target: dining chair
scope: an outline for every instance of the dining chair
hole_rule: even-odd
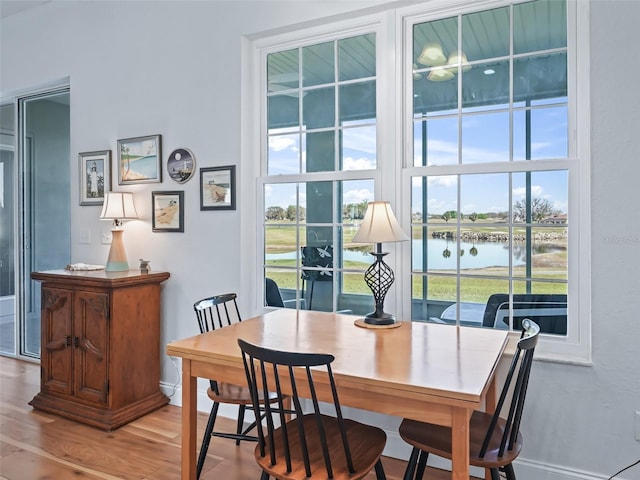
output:
[[[540,331],[540,327],[530,319],[523,319],[522,324],[522,332],[494,413],[475,411],[471,415],[469,432],[470,442],[469,465],[490,469],[492,480],[500,480],[500,471],[505,472],[507,480],[517,480],[512,464],[522,449],[522,436],[519,430],[534,352]],[[451,428],[408,419],[404,419],[399,428],[400,437],[413,447],[404,476],[404,480],[417,480],[422,479],[429,453],[451,460],[452,442]],[[508,402],[509,408],[506,418],[501,417],[501,412]],[[513,392],[509,393],[514,379]],[[511,394],[510,402],[506,401]]]
[[[357,480],[363,478],[374,468],[378,480],[386,479],[380,458],[386,442],[386,433],[381,429],[344,418],[341,411],[336,385],[331,368],[334,357],[329,354],[278,351],[251,344],[239,338],[248,385],[252,395],[254,411],[257,415],[260,396],[274,390],[280,400],[284,396],[282,389],[285,384],[291,391],[292,410],[296,413],[294,418],[287,418],[283,411],[275,418],[279,420],[279,427],[275,424],[270,405],[266,403],[266,435],[261,424],[257,429],[259,440],[254,452],[256,460],[262,471],[261,480],[267,480],[271,477],[283,480],[300,480],[308,478],[324,478]],[[320,389],[330,392],[333,400],[333,416],[321,412],[317,392]],[[309,413],[304,413],[302,406],[304,397],[310,399]]]
[[[247,407],[252,408],[252,401],[250,393],[246,385],[237,385],[224,382],[217,382],[211,378],[207,393],[213,403],[203,438],[197,465],[197,477],[199,478],[205,461],[210,442],[212,436],[226,438],[235,440],[238,446],[242,440],[258,442],[258,436],[248,434],[256,425],[255,421],[244,429],[244,415]],[[202,299],[196,302],[194,306],[200,332],[204,333],[225,327],[242,320],[240,315],[235,293],[228,293]],[[238,406],[237,428],[235,433],[214,431],[218,411],[220,404],[232,404]],[[267,398],[267,403],[278,401],[275,394],[269,393],[265,396],[260,398],[261,403]],[[261,418],[262,414],[255,418]]]

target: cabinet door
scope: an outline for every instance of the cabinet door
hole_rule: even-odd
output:
[[[54,288],[42,288],[41,313],[42,331],[41,366],[41,382],[42,390],[51,393],[71,395],[73,391],[72,377],[73,373],[72,355],[73,351],[72,344],[72,298],[73,292],[70,290]]]
[[[76,291],[74,302],[74,366],[75,397],[81,399],[104,404],[108,403],[108,369],[109,361],[108,357],[109,329],[109,294],[105,293],[85,291]]]

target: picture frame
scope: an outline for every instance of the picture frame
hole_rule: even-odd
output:
[[[200,210],[236,210],[236,205],[235,165],[228,166],[200,168]]]
[[[162,183],[162,166],[161,135],[154,135],[121,139],[117,141],[118,183],[120,185],[151,183]]]
[[[152,232],[184,232],[184,191],[152,191]]]
[[[170,177],[175,181],[179,183],[185,183],[192,178],[195,171],[195,156],[188,148],[176,148],[169,156],[167,160],[167,171]]]
[[[79,205],[83,206],[92,205],[101,205],[104,203],[105,193],[111,190],[111,150],[104,150],[102,151],[82,152],[78,154],[79,162],[79,176],[80,186],[79,190],[80,196],[79,201]]]

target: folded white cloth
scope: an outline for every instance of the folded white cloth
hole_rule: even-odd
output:
[[[66,270],[75,271],[101,270],[105,268],[105,266],[103,265],[94,265],[82,263],[73,263],[75,264],[70,264],[65,267]]]

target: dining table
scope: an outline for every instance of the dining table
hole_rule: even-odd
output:
[[[305,310],[277,309],[220,329],[169,343],[166,348],[167,355],[182,358],[182,412],[181,479],[196,480],[197,426],[197,378],[203,378],[246,385],[246,378],[238,339],[281,351],[329,353],[335,357],[332,366],[341,405],[402,418],[407,418],[450,427],[452,438],[452,480],[469,480],[469,423],[473,410],[493,410],[496,400],[496,372],[508,340],[508,331],[413,321],[400,321],[398,325],[382,328],[363,328],[361,319],[353,315]],[[331,400],[331,390],[320,388],[320,400]]]

